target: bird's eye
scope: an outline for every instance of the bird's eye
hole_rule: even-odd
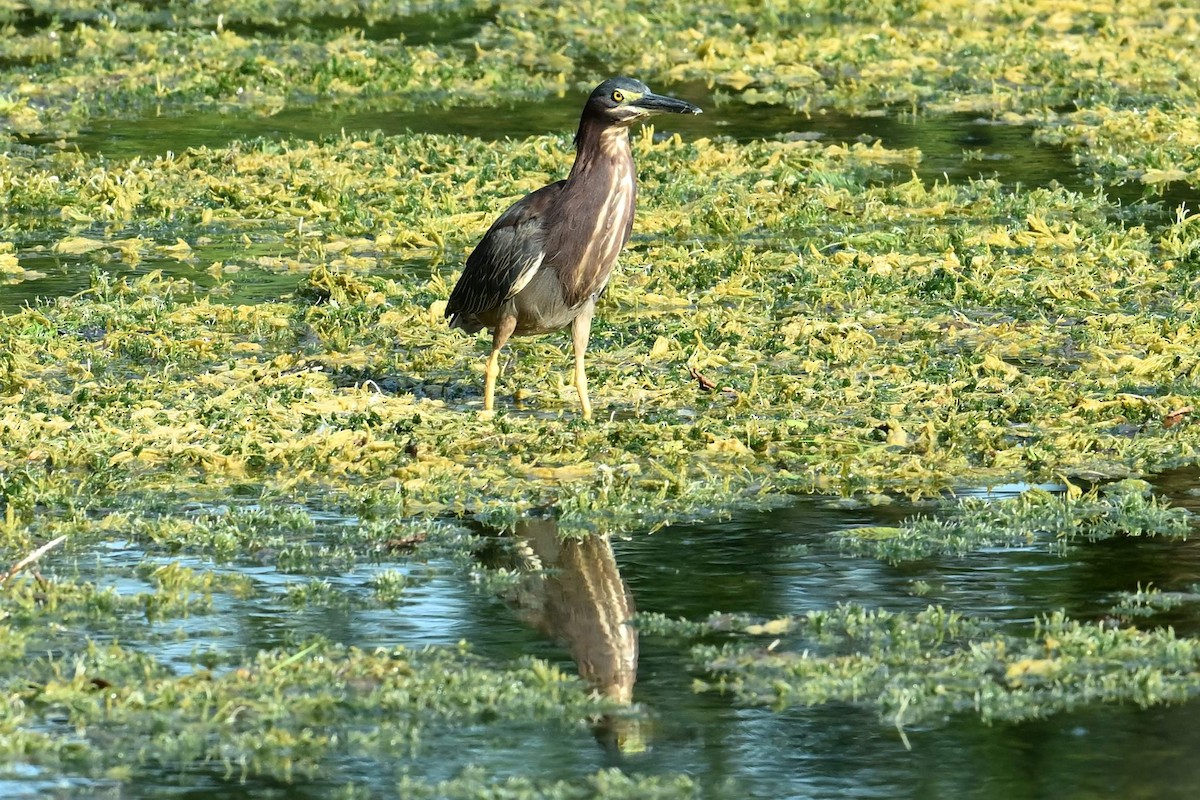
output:
[[[619,90],[615,90],[611,96],[613,100],[618,103],[622,102],[624,99],[624,94]]]

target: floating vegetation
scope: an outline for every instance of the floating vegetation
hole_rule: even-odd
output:
[[[1146,631],[1071,620],[1057,612],[1038,621],[1026,636],[998,633],[994,625],[970,619],[938,606],[916,614],[893,613],[846,605],[838,609],[746,627],[746,635],[784,639],[787,645],[734,644],[694,648],[695,664],[714,676],[697,681],[696,690],[731,693],[738,701],[781,708],[837,702],[871,707],[901,731],[909,724],[933,725],[953,713],[974,713],[986,722],[1033,719],[1091,703],[1130,703],[1141,707],[1189,700],[1200,694],[1200,642],[1179,638],[1169,629]]]
[[[1092,542],[1118,536],[1161,536],[1185,539],[1196,521],[1187,509],[1171,507],[1151,495],[1146,482],[1129,479],[1083,494],[1078,492],[1055,495],[1035,488],[1014,498],[996,501],[965,498],[943,516],[916,516],[899,527],[859,527],[836,531],[843,547],[853,553],[896,562],[944,554],[961,555],[986,547],[1046,547],[1061,551],[1079,540]]]
[[[124,4],[119,12],[79,3],[50,0],[0,9],[0,24],[9,19],[3,63],[20,69],[0,70],[0,118],[7,132],[44,138],[67,135],[95,117],[204,108],[263,114],[318,101],[346,106],[398,109],[437,105],[508,106],[596,83],[598,63],[606,74],[635,73],[653,82],[702,82],[732,110],[762,104],[784,105],[813,114],[829,108],[867,115],[885,109],[914,113],[971,112],[1008,122],[1034,122],[1046,140],[1067,143],[1111,177],[1142,182],[1154,193],[1170,182],[1197,183],[1200,167],[1195,163],[1197,102],[1185,56],[1197,47],[1197,9],[1142,0],[1095,9],[1035,1],[982,5],[964,2],[879,3],[853,10],[827,0],[801,4],[640,2],[595,5],[583,12],[523,2],[496,7],[475,1],[422,3],[363,0],[327,3],[291,1]]]
[[[1200,584],[1196,584],[1186,591],[1163,591],[1154,587],[1140,587],[1135,591],[1118,593],[1116,601],[1109,609],[1109,613],[1117,618],[1125,620],[1137,620],[1155,616],[1168,611],[1190,605],[1200,604]]]
[[[702,793],[694,780],[687,776],[659,777],[630,776],[615,769],[604,770],[588,777],[584,782],[541,781],[520,777],[513,777],[500,781],[481,770],[472,769],[453,779],[432,785],[406,779],[399,784],[399,793],[404,797],[437,799],[446,798],[470,798],[480,800],[506,800],[510,798],[535,798],[549,800],[590,800],[595,797],[610,800],[661,800],[710,796],[707,790]],[[737,797],[737,793],[731,790],[727,793],[715,796]]]
[[[1110,181],[1142,183],[1153,193],[1160,193],[1173,184],[1200,185],[1200,122],[1192,115],[1179,116],[1164,109],[1134,109],[1101,107],[1077,111],[1064,117],[1057,124],[1038,130],[1037,139],[1043,142],[1069,146],[1079,151],[1082,158],[1095,167]],[[1189,211],[1194,215],[1198,209],[1193,202]]]
[[[875,185],[876,165],[897,155],[877,146],[656,140],[648,133],[636,138],[644,199],[638,232],[600,312],[594,393],[608,417],[593,427],[555,418],[571,400],[562,345],[549,338],[521,346],[514,366],[534,395],[502,400],[502,415],[481,429],[474,415],[477,360],[469,341],[443,327],[441,306],[478,225],[524,188],[562,173],[570,152],[564,137],[487,145],[447,136],[341,138],[323,143],[255,144],[126,164],[117,175],[100,159],[79,154],[1,159],[10,227],[70,207],[69,218],[127,225],[138,215],[181,232],[157,243],[76,233],[78,223],[60,223],[63,258],[80,251],[82,238],[119,251],[174,246],[209,226],[258,224],[311,273],[294,298],[256,306],[230,306],[196,295],[194,284],[155,273],[128,282],[99,277],[88,294],[10,316],[3,334],[0,470],[55,491],[51,474],[79,474],[123,492],[168,480],[202,498],[211,486],[253,479],[284,495],[331,489],[380,501],[402,514],[485,513],[495,502],[556,506],[606,528],[652,526],[796,491],[937,493],[956,485],[1065,475],[1117,476],[1193,460],[1199,441],[1186,413],[1200,369],[1189,266],[1159,257],[1181,234],[1183,221],[1156,232],[1109,221],[1107,201],[1056,188],[1018,194],[995,183]],[[435,259],[428,278],[384,279],[337,264],[369,232],[376,262],[422,253]],[[394,193],[398,174],[427,174],[419,192]],[[258,265],[231,255],[222,268]],[[306,187],[321,187],[320,209]]]
[[[387,762],[424,752],[455,731],[504,721],[578,728],[607,705],[582,691],[578,680],[537,659],[502,670],[491,669],[463,648],[398,649],[364,652],[317,641],[290,652],[263,652],[238,668],[218,674],[198,672],[181,679],[165,671],[150,657],[129,653],[117,645],[93,646],[66,659],[50,658],[31,660],[7,682],[8,709],[0,724],[6,753],[40,765],[65,764],[89,774],[125,776],[145,767],[211,763],[232,780],[263,778],[284,781],[314,777],[340,753]],[[62,717],[64,733],[28,731],[31,718]]]

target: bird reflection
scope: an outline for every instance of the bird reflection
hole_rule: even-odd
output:
[[[633,598],[620,575],[609,538],[597,535],[576,538],[560,536],[557,521],[551,516],[523,517],[517,522],[515,556],[522,579],[506,598],[526,623],[566,646],[582,678],[593,691],[624,704],[631,704],[638,659],[638,632],[630,622],[635,610]],[[596,732],[602,743],[625,754],[645,748],[635,719],[605,717]]]
[[[527,623],[566,645],[583,679],[596,692],[623,703],[631,703],[636,674],[638,647],[637,631],[629,622],[635,611],[632,597],[619,572],[608,537],[593,535],[582,538],[561,538],[556,520],[551,517],[523,517],[516,525],[518,566],[524,574],[519,586],[509,599]]]

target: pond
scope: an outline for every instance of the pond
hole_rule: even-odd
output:
[[[508,568],[517,579],[490,591],[448,562],[380,562],[307,576],[265,563],[218,563],[148,554],[129,541],[113,541],[93,558],[47,558],[46,573],[92,580],[128,596],[149,589],[145,569],[173,562],[196,569],[209,568],[250,582],[234,596],[221,593],[207,613],[150,625],[138,635],[86,631],[99,642],[118,634],[183,675],[206,663],[219,671],[268,649],[315,637],[368,649],[470,642],[477,653],[500,664],[534,655],[581,675],[592,688],[634,708],[634,714],[595,721],[591,731],[498,724],[431,735],[417,756],[386,761],[340,757],[323,766],[327,780],[300,780],[286,787],[255,779],[229,782],[220,768],[141,769],[120,786],[121,797],[323,797],[344,779],[383,795],[405,775],[432,781],[451,779],[470,766],[496,777],[530,775],[566,782],[609,766],[637,775],[690,774],[707,797],[920,797],[1037,798],[1071,785],[1073,796],[1191,797],[1200,787],[1200,768],[1195,762],[1197,702],[1142,710],[1126,705],[1090,705],[1042,720],[986,724],[967,712],[909,727],[903,737],[873,711],[853,702],[777,711],[746,706],[719,694],[692,690],[698,672],[685,644],[625,625],[632,613],[702,620],[717,612],[772,618],[852,605],[914,613],[937,603],[1015,630],[1027,629],[1035,618],[1059,609],[1084,620],[1108,616],[1119,595],[1149,586],[1192,594],[1191,602],[1149,621],[1192,634],[1200,629],[1200,543],[1120,537],[1055,554],[1046,542],[893,565],[847,554],[830,534],[864,525],[891,525],[925,509],[901,503],[871,508],[824,499],[803,499],[776,510],[739,514],[727,522],[676,526],[613,541],[605,537],[561,538],[552,515],[524,515],[513,536],[475,529],[477,567],[489,572]],[[106,796],[106,780],[50,779],[38,769],[7,769],[5,795]],[[392,608],[371,603],[372,581],[383,572],[400,572],[412,580]],[[1155,488],[1182,506],[1197,506],[1194,470],[1164,476]],[[319,539],[331,542],[358,524],[354,519],[314,511]],[[320,601],[298,605],[288,597],[299,585],[321,583]],[[981,494],[991,502],[1007,501],[1028,487],[1006,487]]]
[[[507,720],[431,728],[420,741],[387,742],[362,753],[347,745],[317,759],[317,774],[260,777],[218,757],[51,768],[17,757],[0,770],[0,795],[158,798],[330,798],[353,783],[360,796],[393,796],[403,780],[437,783],[475,774],[573,783],[607,768],[632,776],[689,776],[705,798],[1021,798],[1113,796],[1191,798],[1200,792],[1198,699],[1173,704],[1083,703],[1034,720],[986,722],[970,709],[906,724],[883,715],[867,698],[777,708],[703,686],[718,674],[692,639],[641,628],[639,620],[784,619],[854,607],[915,616],[937,605],[972,619],[990,639],[1028,637],[1044,617],[1059,611],[1100,631],[1172,628],[1181,638],[1200,632],[1200,546],[1186,537],[1117,535],[1056,548],[1052,537],[894,562],[853,553],[838,532],[862,528],[893,530],[915,515],[947,516],[947,502],[797,497],[711,523],[673,524],[620,537],[560,537],[554,512],[517,512],[514,532],[446,515],[439,522],[468,531],[459,551],[409,556],[407,542],[381,552],[354,540],[367,523],[327,498],[266,505],[175,500],[165,493],[157,516],[116,528],[97,546],[42,559],[42,578],[96,586],[121,612],[69,620],[37,633],[28,655],[64,663],[80,639],[151,657],[169,675],[192,684],[238,674],[264,650],[308,651],[313,640],[350,649],[454,649],[462,641],[488,665],[542,660],[614,702],[585,726]],[[686,138],[725,137],[741,142],[778,137],[845,143],[877,139],[890,148],[920,148],[919,178],[929,182],[995,178],[1010,187],[1066,186],[1078,192],[1108,192],[1118,218],[1161,225],[1187,190],[1145,205],[1137,188],[1093,185],[1066,150],[1033,144],[1032,131],[960,115],[905,119],[892,116],[798,115],[773,107],[723,106],[659,130]],[[259,118],[210,113],[96,121],[65,145],[115,160],[226,146],[249,138],[308,139],[373,131],[451,133],[490,140],[569,131],[577,116],[577,98],[565,97],[527,108],[338,113],[327,108],[298,108]],[[116,277],[159,271],[194,282],[200,294],[221,284],[218,303],[261,303],[292,294],[301,277],[251,267],[220,283],[199,265],[281,252],[279,243],[216,235],[195,247],[196,264],[150,254],[131,267],[49,252],[49,242],[20,241],[20,265],[47,276],[0,288],[0,313],[89,288],[92,268]],[[292,514],[304,536],[266,521],[264,541],[221,555],[155,541],[145,527],[256,512]],[[174,569],[212,577],[204,602],[182,614],[120,604],[159,592]],[[1183,469],[1154,478],[1151,491],[1173,506],[1200,510],[1195,470]],[[1078,487],[1059,482],[984,488],[959,494],[997,504],[1033,492],[1061,499]],[[347,742],[378,724],[344,721],[330,701],[330,727]],[[70,715],[38,696],[51,709],[37,728],[70,737]],[[428,276],[418,259],[374,277]],[[702,103],[702,84],[661,88]],[[31,608],[51,604],[36,583],[28,585]],[[1135,600],[1152,590],[1171,597],[1163,607]],[[699,635],[702,644],[723,643],[740,630]],[[886,180],[904,183],[912,170],[894,167]],[[86,735],[103,747],[112,731],[92,729]],[[774,655],[776,642],[765,639],[759,655]],[[299,689],[280,702],[300,703]],[[172,722],[152,723],[155,736]]]

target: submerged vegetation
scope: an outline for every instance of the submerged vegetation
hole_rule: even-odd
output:
[[[116,787],[154,770],[215,782],[312,783],[328,796],[375,796],[382,787],[430,797],[690,797],[713,790],[684,775],[633,775],[589,766],[579,781],[528,777],[504,764],[432,766],[417,756],[468,738],[482,749],[537,728],[569,739],[613,714],[644,715],[586,694],[583,682],[537,657],[498,664],[447,638],[425,647],[368,647],[311,636],[314,616],[375,613],[402,620],[409,598],[450,573],[492,591],[506,579],[478,565],[472,521],[510,530],[526,510],[551,508],[567,535],[634,534],[817,492],[863,500],[925,499],[918,517],[829,532],[841,551],[894,563],[1025,546],[1065,553],[1116,536],[1186,537],[1193,520],[1135,478],[1200,458],[1200,216],[1158,198],[1197,197],[1199,10],[1153,2],[1069,6],[1043,2],[718,3],[614,2],[579,8],[522,3],[267,0],[96,4],[66,0],[0,2],[0,406],[0,563],[14,565],[49,541],[62,543],[0,577],[0,657],[5,667],[0,762]],[[850,605],[778,618],[640,619],[644,634],[689,639],[697,687],[774,708],[839,702],[869,708],[902,731],[956,715],[1019,721],[1099,702],[1146,706],[1195,698],[1200,665],[1195,639],[1155,623],[1195,602],[1195,586],[1145,587],[1135,573],[1102,620],[1075,620],[1050,607],[1038,621],[974,619],[942,604],[916,614]],[[634,236],[599,310],[588,360],[596,422],[576,417],[565,336],[519,342],[491,419],[478,417],[482,342],[445,329],[443,306],[468,250],[505,206],[570,168],[572,116],[554,134],[487,142],[450,132],[258,138],[117,157],[73,145],[92,126],[219,111],[231,124],[296,108],[396,110],[491,108],[511,116],[544,99],[581,97],[600,78],[626,72],[704,105],[706,129],[633,132],[641,201]],[[744,142],[722,136],[720,124],[769,105],[810,115],[970,113],[997,125],[1028,125],[1036,142],[1066,149],[1084,170],[1074,181],[928,180],[915,175],[938,141],[905,148],[786,135]],[[1031,492],[1009,502],[943,500],[966,486],[1061,480],[1066,495]],[[18,307],[3,292],[70,275],[86,290]],[[290,620],[260,637],[253,623],[226,629],[251,606]],[[252,276],[277,288],[265,303],[243,301]],[[966,164],[982,158],[967,142],[952,142]]]

